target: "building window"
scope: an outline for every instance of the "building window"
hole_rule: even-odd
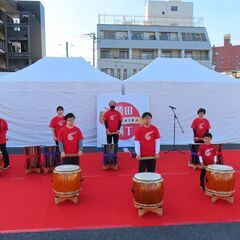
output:
[[[167,50],[162,50],[162,52],[161,56],[165,58],[180,58],[181,54],[181,51],[180,50],[170,49],[165,49]]]
[[[137,72],[137,69],[133,69],[133,74],[134,76]]]
[[[155,59],[158,55],[158,50],[156,49],[133,49],[132,56],[133,59],[144,59],[146,60],[151,59]]]
[[[118,68],[117,71],[117,78],[120,79],[121,79],[121,69]]]
[[[171,11],[178,11],[178,6],[171,6]]]
[[[160,32],[160,40],[162,40],[175,41],[179,40],[178,35],[178,33],[176,32]]]
[[[182,40],[185,41],[207,41],[206,35],[203,33],[182,33]]]
[[[123,78],[126,79],[127,79],[127,69],[124,69],[123,74]]]
[[[129,59],[129,50],[127,49],[101,49],[100,52],[100,58],[103,59]]]
[[[131,35],[131,39],[134,40],[156,40],[156,37],[155,32],[132,32]]]
[[[185,58],[191,58],[195,60],[209,60],[209,51],[207,50],[185,50]]]
[[[128,32],[126,31],[100,31],[100,38],[103,39],[110,39],[123,40],[127,40],[128,38]]]

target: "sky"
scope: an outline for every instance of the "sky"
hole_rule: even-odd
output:
[[[63,0],[41,0],[41,1],[45,8],[45,22],[46,34],[47,56],[65,56],[66,52],[65,42],[69,41],[69,56],[75,57],[79,56],[83,57],[88,61],[92,61],[92,41],[86,34],[96,32],[98,18],[98,14],[123,15],[129,15],[144,16],[144,10],[145,0]],[[240,44],[240,29],[239,31],[240,16],[239,12],[240,6],[240,0],[191,0],[193,1],[184,0],[187,2],[194,2],[194,17],[200,17],[204,18],[204,25],[207,29],[211,44],[218,46],[222,45],[224,34],[231,34],[232,44]]]

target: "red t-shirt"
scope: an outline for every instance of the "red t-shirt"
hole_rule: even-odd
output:
[[[109,132],[116,132],[118,129],[119,125],[119,121],[122,121],[122,116],[120,112],[116,110],[107,110],[109,111],[105,112],[104,117],[103,116],[104,121],[108,123],[108,128]]]
[[[199,146],[198,155],[202,157],[204,165],[207,165],[214,164],[214,158],[217,154],[217,151],[215,145],[211,144],[210,145],[202,144]]]
[[[156,126],[150,125],[151,126],[147,128],[143,126],[140,126],[137,130],[135,136],[135,141],[140,141],[140,153],[142,157],[153,156],[155,155],[155,141],[156,139],[160,139],[160,134]]]
[[[0,119],[0,144],[6,144],[6,139],[7,141],[6,137],[6,134],[8,129],[8,125],[6,121],[4,119]]]
[[[65,126],[60,129],[58,136],[59,141],[60,141],[63,143],[63,147],[65,154],[77,154],[79,150],[79,141],[83,139],[83,136],[79,128],[75,126],[72,127],[74,128],[70,128],[70,129]]]
[[[211,127],[209,121],[205,118],[197,118],[193,120],[191,127],[192,128],[196,130],[196,133],[197,137],[202,138],[203,138],[203,137],[207,130],[209,130]]]
[[[58,139],[58,136],[60,129],[66,125],[66,121],[65,120],[63,115],[63,117],[55,116],[51,121],[49,125],[49,127],[53,128],[54,130],[55,135]]]

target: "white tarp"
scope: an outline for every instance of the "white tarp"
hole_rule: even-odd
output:
[[[157,125],[160,131],[162,144],[173,144],[173,114],[168,105],[175,106],[177,114],[185,132],[183,135],[177,123],[176,128],[176,144],[187,144],[193,141],[193,135],[191,127],[192,120],[197,116],[197,110],[201,107],[206,108],[207,112],[206,116],[210,121],[212,127],[211,131],[214,137],[213,142],[234,143],[240,143],[240,81],[236,79],[215,72],[204,67],[191,59],[176,59],[158,58],[140,72],[126,80],[123,87],[126,94],[131,94],[136,93],[149,94],[150,98],[150,110],[153,115],[153,123]]]
[[[97,129],[96,122],[96,95],[100,93],[111,93],[120,94],[121,88],[121,81],[101,72],[94,68],[82,58],[51,58],[45,57],[34,64],[20,71],[1,77],[0,78],[0,117],[6,119],[9,125],[8,138],[8,146],[12,147],[16,147],[38,145],[50,145],[54,144],[49,127],[50,119],[56,115],[56,106],[61,105],[65,108],[65,113],[72,112],[76,115],[76,125],[80,127],[83,133],[85,146],[96,146]]]

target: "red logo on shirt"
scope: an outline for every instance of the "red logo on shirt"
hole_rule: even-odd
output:
[[[204,129],[204,127],[205,123],[200,123],[198,127],[200,129]]]
[[[67,138],[70,142],[71,141],[74,139],[73,136],[73,135],[77,133],[76,131],[71,133],[70,132],[67,136]]]
[[[61,126],[65,125],[65,120],[60,120],[58,123],[59,126]]]
[[[205,156],[209,157],[210,155],[211,157],[211,151],[215,150],[212,148],[210,148],[205,151]]]
[[[155,131],[151,131],[145,134],[145,138],[146,140],[150,140],[151,138],[151,134]]]
[[[114,121],[115,119],[115,115],[111,115],[110,118],[111,121]]]
[[[120,130],[119,140],[127,140],[131,138],[135,135],[136,131],[140,124],[140,114],[136,107],[130,103],[128,102],[118,102],[116,106],[116,110],[120,112],[122,116],[123,120],[122,121],[122,126]]]

